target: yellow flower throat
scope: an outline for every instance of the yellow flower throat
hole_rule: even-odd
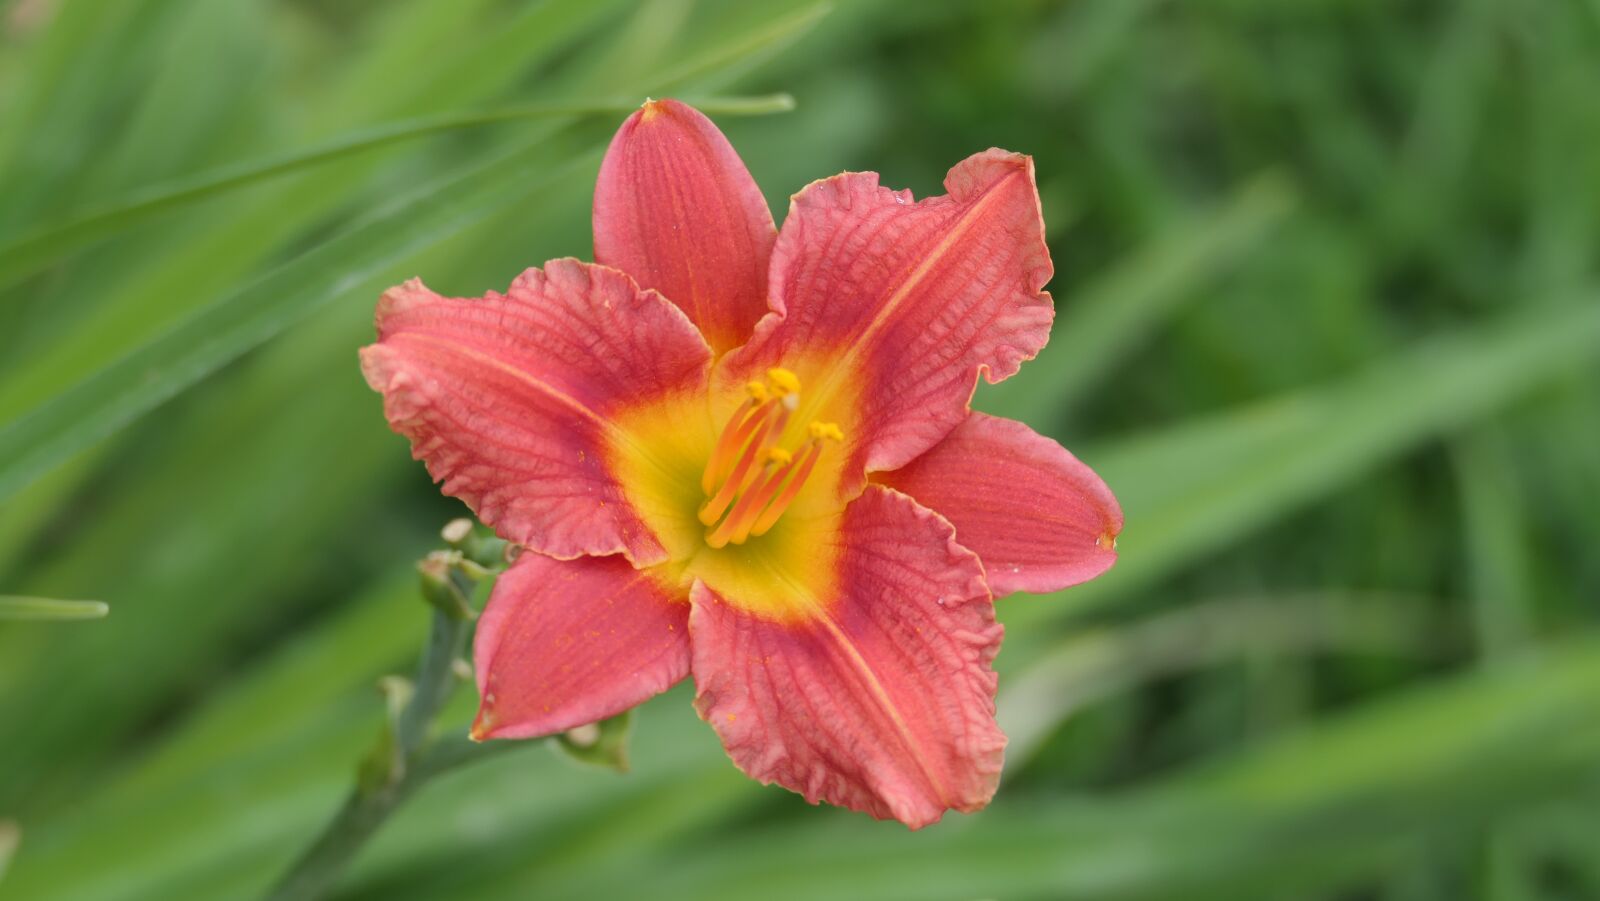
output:
[[[795,452],[778,445],[792,413],[799,407],[800,381],[794,373],[781,367],[768,370],[766,382],[752,380],[746,387],[749,397],[729,418],[710,456],[700,482],[706,499],[699,509],[699,521],[706,526],[705,541],[713,548],[738,545],[771,529],[796,498],[815,467],[826,443],[843,441],[843,434],[836,423],[816,421],[808,425],[809,440]]]

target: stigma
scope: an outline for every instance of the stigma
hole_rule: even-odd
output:
[[[843,433],[835,423],[810,422],[804,444],[794,451],[779,445],[792,413],[798,408],[801,384],[796,374],[784,368],[771,368],[765,381],[752,381],[745,386],[749,398],[737,408],[724,427],[703,472],[701,486],[706,498],[699,511],[700,522],[707,527],[706,542],[713,548],[738,545],[771,529],[794,501],[817,464],[826,443],[843,441]]]

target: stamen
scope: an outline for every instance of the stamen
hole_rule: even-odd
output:
[[[747,538],[758,515],[766,506],[792,468],[792,455],[780,448],[771,448],[768,454],[769,463],[763,473],[740,498],[726,518],[707,537],[708,544],[714,548],[720,548],[729,543],[742,544]]]
[[[764,383],[751,381],[746,387],[751,399],[738,408],[730,418],[713,451],[702,476],[702,491],[708,496],[712,495],[731,462],[760,421],[758,415],[771,399]]]
[[[794,471],[794,476],[784,485],[782,490],[765,510],[749,524],[747,535],[760,536],[770,530],[799,494],[821,455],[821,442],[813,439],[807,446],[796,464],[791,467]]]
[[[814,421],[808,425],[808,432],[812,438],[820,440],[826,439],[841,443],[844,439],[843,433],[837,423]]]
[[[749,442],[745,447],[728,478],[723,483],[721,489],[700,509],[699,518],[705,526],[713,526],[732,502],[748,477],[765,440],[776,420],[783,417],[762,415]]]
[[[790,395],[781,402],[775,405],[775,412],[771,429],[768,434],[772,441],[780,441],[793,411],[786,401],[798,395]]]
[[[743,543],[752,535],[764,534],[793,502],[815,466],[826,441],[843,441],[843,433],[835,423],[813,422],[807,427],[811,439],[798,455],[769,442],[781,441],[792,412],[799,407],[800,380],[792,371],[775,366],[767,371],[767,381],[746,384],[749,400],[736,409],[723,430],[702,474],[702,488],[708,497],[697,516],[709,529],[705,540],[713,549]]]
[[[794,477],[785,485],[783,490],[751,525],[748,534],[754,536],[762,535],[772,528],[798,495],[820,457],[823,444],[827,441],[843,442],[843,432],[836,423],[813,422],[807,428],[812,438],[799,461],[794,466]]]
[[[775,387],[777,396],[798,395],[801,386],[799,378],[792,371],[779,367],[772,367],[767,372],[768,378]]]

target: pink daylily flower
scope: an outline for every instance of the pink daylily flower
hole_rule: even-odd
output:
[[[594,205],[595,265],[564,258],[521,274],[505,293],[469,299],[441,297],[414,280],[386,291],[377,308],[378,342],[361,351],[366,380],[384,395],[385,415],[443,487],[524,552],[498,580],[475,637],[475,664],[482,705],[472,732],[477,739],[539,737],[618,714],[693,675],[696,710],[716,731],[737,767],[759,780],[920,829],[945,813],[983,808],[997,788],[1005,740],[994,719],[995,594],[1052,591],[1096,577],[1112,565],[1123,514],[1104,482],[1063,448],[1019,423],[970,411],[978,376],[998,383],[1044,346],[1054,311],[1044,285],[1052,275],[1030,157],[991,149],[964,160],[948,173],[945,195],[922,200],[880,186],[876,173],[846,173],[814,182],[796,194],[780,232],[744,164],[717,127],[687,104],[650,101],[622,124],[601,166]]]

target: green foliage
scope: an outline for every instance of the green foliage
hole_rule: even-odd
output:
[[[1600,104],[1600,7],[1584,0],[893,2],[488,0],[316,3],[299,0],[13,0],[0,6],[0,590],[0,756],[0,896],[34,899],[247,898],[261,894],[334,811],[386,714],[375,681],[413,668],[428,624],[412,567],[461,506],[442,499],[384,422],[354,363],[381,287],[418,273],[445,291],[479,293],[552,256],[590,256],[587,203],[598,155],[621,113],[647,96],[795,95],[792,114],[744,120],[783,101],[723,106],[718,117],[781,213],[807,180],[845,169],[878,169],[888,184],[933,194],[949,164],[992,144],[1035,155],[1057,271],[1058,328],[1042,356],[976,402],[1056,436],[1107,477],[1128,513],[1119,565],[1105,581],[1055,597],[1006,599],[1000,716],[1015,739],[1004,786],[992,809],[917,833],[804,803],[737,774],[677,689],[580,751],[630,740],[627,775],[572,764],[554,743],[535,743],[447,775],[418,794],[357,861],[341,888],[348,898],[651,897],[1530,899],[1600,898],[1600,719],[1600,414]],[[21,621],[5,609],[58,611],[51,598],[104,598],[115,613],[99,622]],[[466,690],[447,709],[452,727],[471,717]]]

